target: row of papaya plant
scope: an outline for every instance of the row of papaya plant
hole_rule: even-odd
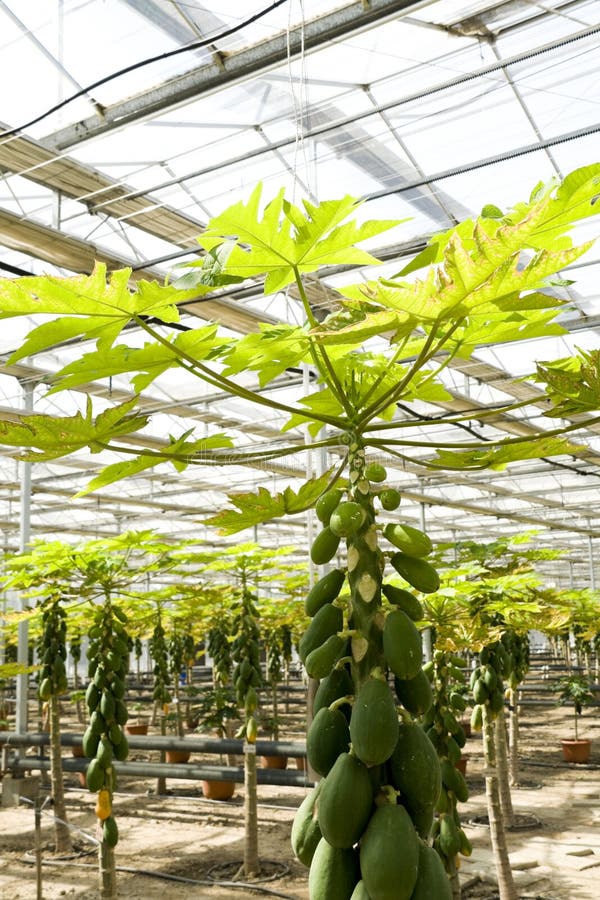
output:
[[[390,669],[402,681],[417,677],[421,665],[412,619],[384,595],[391,568],[419,592],[437,591],[436,570],[422,558],[429,552],[425,535],[412,533],[409,515],[389,516],[385,496],[396,488],[379,465],[382,457],[418,472],[503,466],[516,459],[580,454],[568,433],[598,419],[598,397],[590,386],[599,379],[600,353],[594,352],[537,365],[546,417],[558,424],[530,436],[432,445],[426,433],[430,422],[411,402],[451,400],[443,375],[455,356],[466,358],[487,343],[561,333],[555,319],[562,302],[544,290],[550,278],[584,254],[590,245],[572,246],[568,233],[576,222],[598,212],[599,164],[574,171],[560,183],[536,186],[529,200],[506,211],[487,205],[481,215],[435,237],[424,252],[392,278],[372,279],[331,291],[334,312],[322,321],[316,318],[303,279],[324,265],[367,265],[378,261],[355,245],[399,223],[348,220],[358,205],[352,197],[295,207],[280,194],[262,209],[260,189],[212,220],[199,240],[205,255],[178,286],[138,284],[129,291],[127,270],[107,278],[102,265],[90,276],[65,279],[43,276],[0,283],[4,316],[50,315],[54,319],[33,329],[9,363],[53,346],[57,339],[56,316],[72,338],[97,343],[55,375],[52,391],[77,388],[98,377],[131,372],[134,398],[94,416],[91,408],[72,417],[28,416],[25,421],[0,421],[2,443],[26,447],[29,460],[52,459],[87,446],[124,453],[127,460],[108,464],[89,486],[90,491],[165,462],[176,466],[241,463],[257,467],[306,450],[297,440],[260,447],[221,433],[199,437],[185,430],[158,450],[142,450],[126,436],[143,428],[151,416],[137,407],[140,390],[174,367],[261,410],[286,418],[285,428],[308,427],[315,450],[330,451],[333,464],[328,473],[277,494],[233,495],[236,509],[219,513],[211,521],[230,533],[313,508],[317,501],[328,508],[310,553],[316,565],[326,565],[340,554],[342,581],[336,593],[328,585],[322,610],[331,632],[304,655],[312,677],[326,678],[341,664],[351,680],[350,752],[341,752],[320,787],[319,820],[324,832],[310,865],[310,900],[414,900],[449,896],[450,886],[428,831],[437,802],[438,761],[424,755],[418,776],[424,792],[416,804],[404,804],[394,772],[408,764],[399,745],[403,726],[414,728],[408,709],[400,720],[385,675]],[[263,278],[266,295],[292,288],[305,313],[305,326],[264,324],[260,332],[233,339],[212,324],[174,331],[180,301],[247,279]],[[314,373],[313,392],[289,404],[264,388],[281,372],[304,365]],[[144,332],[149,341],[140,348],[123,329],[132,325]],[[516,407],[509,403],[490,412],[496,424]],[[514,885],[501,883],[501,900],[514,900]],[[445,426],[461,425],[464,415],[445,416]],[[248,374],[256,371],[260,388],[248,387]],[[576,415],[576,423],[566,425],[563,417]],[[410,413],[397,417],[398,403]]]

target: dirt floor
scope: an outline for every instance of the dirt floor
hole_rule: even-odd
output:
[[[292,856],[289,839],[294,811],[306,793],[306,789],[259,786],[259,851],[273,877],[251,888],[236,884],[211,884],[210,878],[229,879],[243,851],[243,804],[241,788],[228,803],[204,800],[195,782],[171,781],[167,796],[154,795],[155,781],[124,782],[114,804],[121,835],[118,847],[119,895],[124,898],[180,898],[184,900],[248,900],[262,896],[308,900],[307,872]],[[533,827],[508,833],[510,856],[521,897],[560,900],[598,900],[600,895],[600,714],[586,711],[581,734],[594,740],[591,766],[570,766],[563,763],[557,736],[570,734],[564,709],[534,709],[525,718],[522,731],[522,787],[513,791],[514,810]],[[0,809],[0,897],[4,900],[35,900],[36,877],[32,854],[34,817],[31,807]],[[93,842],[80,835],[81,847],[93,851],[69,860],[54,860],[51,851],[51,820],[45,815],[43,833],[43,899],[64,897],[97,900],[97,864]],[[465,899],[491,900],[495,895],[488,827],[474,823],[466,828],[475,848],[472,858],[462,861],[461,874]],[[486,814],[480,739],[477,735],[466,744],[471,800],[461,808],[466,822]],[[92,796],[77,785],[75,775],[67,775],[67,798],[70,823],[93,837],[97,836]],[[152,873],[199,881],[195,884],[152,877]]]

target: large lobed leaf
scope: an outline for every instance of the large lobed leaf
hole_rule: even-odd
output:
[[[588,352],[580,351],[580,355],[551,362],[537,363],[537,381],[546,383],[546,392],[553,406],[544,415],[551,417],[567,417],[597,410],[600,406],[600,350],[593,350]]]
[[[358,207],[360,201],[350,196],[315,205],[305,200],[303,210],[285,200],[283,190],[260,211],[262,187],[259,183],[246,204],[240,201],[212,219],[199,241],[209,252],[233,236],[237,241],[228,256],[225,267],[227,274],[248,278],[254,276],[265,276],[265,293],[269,294],[283,289],[294,281],[296,272],[305,273],[316,271],[320,266],[340,264],[374,264],[378,261],[370,254],[354,245],[397,225],[399,221],[368,221],[361,224],[345,221]]]
[[[319,477],[308,480],[297,493],[288,487],[283,492],[272,495],[267,489],[260,487],[258,492],[236,493],[228,495],[231,502],[236,508],[235,510],[223,510],[202,523],[217,527],[223,535],[229,535],[257,525],[272,521],[285,515],[305,512],[313,507],[316,501],[327,488],[331,478],[331,470]]]

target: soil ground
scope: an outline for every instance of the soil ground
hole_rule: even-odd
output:
[[[154,780],[123,782],[114,802],[121,835],[117,851],[117,865],[139,871],[118,873],[120,898],[179,900],[254,900],[261,896],[308,900],[307,870],[294,860],[290,847],[290,829],[295,810],[306,794],[306,789],[259,786],[259,845],[262,858],[279,864],[275,879],[256,884],[256,889],[230,884],[189,884],[150,876],[151,872],[201,881],[230,874],[219,865],[241,860],[243,849],[243,803],[241,786],[230,802],[205,801],[196,782],[168,781],[168,795],[156,797]],[[558,737],[571,735],[566,710],[536,708],[525,714],[521,736],[523,788],[514,789],[513,800],[516,813],[539,820],[535,827],[508,833],[509,852],[521,896],[557,900],[598,900],[600,895],[600,715],[596,709],[584,715],[581,735],[594,739],[591,766],[569,766],[563,762]],[[23,804],[18,808],[0,809],[0,897],[4,900],[34,900],[37,895],[33,855],[33,811]],[[61,861],[53,858],[51,820],[45,816],[43,828],[43,899],[50,900],[61,897],[97,900],[97,865],[95,853]],[[474,824],[466,827],[475,849],[471,858],[462,862],[461,875],[465,899],[492,900],[495,894],[488,827]],[[486,814],[480,736],[472,737],[465,748],[469,758],[467,776],[472,796],[462,810],[465,821]],[[97,836],[92,796],[77,785],[74,775],[66,775],[69,822],[91,836]],[[82,836],[80,845],[93,849],[93,844]],[[132,757],[144,758],[138,751]]]

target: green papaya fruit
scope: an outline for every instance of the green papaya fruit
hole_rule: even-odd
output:
[[[451,692],[449,698],[449,702],[451,707],[456,710],[460,712],[464,712],[466,710],[467,704],[466,700],[460,693],[456,692]]]
[[[370,481],[376,483],[381,483],[385,481],[387,477],[387,472],[384,466],[379,463],[371,462],[365,468],[365,477]]]
[[[495,689],[490,695],[489,698],[489,706],[492,713],[496,714],[500,712],[503,708],[504,704],[504,694],[502,690]]]
[[[466,743],[466,735],[464,730],[461,724],[459,722],[459,727],[453,735],[453,738],[460,749],[464,748]]]
[[[114,720],[115,708],[115,700],[111,693],[107,690],[105,690],[102,695],[100,703],[100,710],[106,722],[109,723]]]
[[[354,692],[354,688],[351,676],[345,666],[334,670],[326,677],[320,683],[315,695],[313,705],[313,714],[316,715],[319,710],[324,707],[328,707],[330,704],[344,696],[351,696]],[[345,716],[349,719],[351,710],[351,706],[347,704],[340,707]]]
[[[460,802],[467,802],[469,795],[469,791],[462,773],[447,759],[441,760],[441,769],[442,781],[447,789],[452,791]]]
[[[321,838],[314,853],[309,874],[309,900],[349,900],[360,877],[358,854],[352,849],[341,849],[331,847],[325,839]]]
[[[414,621],[419,621],[423,619],[424,613],[422,605],[418,599],[408,591],[391,584],[382,584],[382,591],[390,603],[398,607],[410,617]]]
[[[470,722],[471,726],[474,731],[481,731],[483,727],[483,706],[477,703],[473,708],[471,715]]]
[[[384,527],[384,534],[388,541],[404,553],[411,557],[423,557],[429,554],[433,549],[431,541],[425,533],[409,525],[395,524],[389,524]]]
[[[106,723],[101,713],[97,709],[90,715],[90,720],[89,727],[93,733],[99,736],[106,731]]]
[[[371,900],[363,881],[361,879],[356,886],[351,896],[350,900]]]
[[[100,693],[97,688],[93,681],[91,681],[86,690],[86,694],[85,698],[87,707],[90,713],[94,711],[97,708],[100,701]]]
[[[102,830],[103,840],[109,848],[113,848],[117,845],[119,836],[117,823],[114,817],[110,816],[104,820]]]
[[[401,722],[399,726],[398,740],[388,764],[392,783],[396,789],[400,791],[400,800],[413,817],[419,810],[428,813],[422,817],[427,823],[429,811],[433,812],[438,802],[441,786],[441,771],[439,758],[434,747],[420,725],[413,722]],[[430,821],[425,829],[429,831]]]
[[[392,556],[391,563],[400,576],[415,588],[423,593],[433,593],[439,589],[440,582],[439,577],[435,569],[425,560],[412,557],[405,554],[400,551]]]
[[[344,714],[338,709],[334,710],[324,707],[317,712],[308,730],[306,741],[306,750],[309,763],[318,774],[326,776],[333,766],[340,754],[348,750],[350,739],[348,723]]]
[[[400,608],[389,612],[386,618],[383,633],[383,648],[385,657],[388,664],[395,676],[401,679],[408,680],[416,677],[422,668],[422,642],[420,633],[410,618]]]
[[[333,489],[322,495],[317,501],[315,507],[315,511],[318,518],[323,524],[328,525],[331,515],[339,504],[343,496],[343,491],[338,489]]]
[[[99,741],[99,735],[95,734],[89,726],[83,734],[82,743],[82,748],[85,757],[91,758],[95,757]]]
[[[322,646],[328,638],[342,630],[343,626],[343,614],[340,608],[327,603],[315,615],[298,644],[298,652],[301,660],[304,664],[308,656],[312,651]]]
[[[318,822],[316,806],[320,793],[325,782],[321,780],[316,786],[304,799],[295,815],[292,826],[291,837],[292,850],[301,863],[308,868],[310,867],[316,848],[322,836]]]
[[[493,667],[487,665],[483,673],[483,681],[487,689],[490,694],[497,688],[499,681],[498,677]]]
[[[126,723],[129,718],[127,708],[123,700],[118,699],[115,703],[115,719],[118,724],[122,726]]]
[[[345,574],[343,570],[335,569],[323,576],[320,580],[316,582],[307,595],[304,604],[305,611],[308,616],[314,616],[324,605],[332,602],[337,598],[339,594],[345,579]]]
[[[459,851],[460,847],[460,837],[458,829],[452,816],[447,814],[442,814],[440,817],[440,825],[439,842],[441,850],[448,859],[453,859]]]
[[[347,646],[347,640],[336,634],[330,637],[320,646],[310,652],[306,658],[305,663],[306,670],[310,677],[317,679],[322,679],[329,675],[334,665],[345,653]]]
[[[38,693],[40,700],[44,701],[48,701],[52,694],[52,679],[47,677],[42,680],[39,688]]]
[[[399,700],[405,708],[414,716],[423,716],[430,710],[433,702],[433,693],[431,683],[422,668],[413,679],[400,679],[395,677],[394,682],[396,694]]]
[[[365,518],[365,513],[361,505],[353,501],[345,501],[338,505],[331,515],[329,523],[329,527],[333,533],[339,537],[349,538],[358,532]]]
[[[451,735],[447,740],[447,756],[450,761],[454,766],[459,761],[462,755],[461,749]]]
[[[110,690],[112,694],[115,699],[123,699],[125,692],[125,683],[122,679],[117,676],[115,676],[110,684]]]
[[[477,666],[472,672],[470,676],[469,685],[471,690],[473,690],[474,686],[478,679],[480,679],[483,670],[481,666]]]
[[[360,688],[355,698],[350,721],[350,736],[355,753],[365,765],[370,766],[383,763],[390,757],[397,743],[399,726],[396,708],[389,688],[386,682],[376,678],[369,678]]]
[[[94,758],[90,762],[86,771],[86,782],[88,789],[92,792],[96,792],[104,786],[105,776],[105,771],[98,759]]]
[[[489,693],[485,685],[484,681],[479,677],[475,682],[473,688],[473,697],[476,704],[484,704],[489,698]]]
[[[96,759],[103,769],[108,769],[112,763],[113,753],[112,744],[106,738],[102,738],[99,742],[96,754]]]
[[[369,770],[359,759],[348,753],[342,753],[337,759],[326,778],[320,796],[318,806],[318,820],[322,835],[333,848],[349,848],[358,842],[368,823],[373,805],[373,794]]]
[[[392,488],[383,490],[379,495],[379,498],[381,505],[384,510],[391,511],[397,509],[401,501],[401,494],[395,489]]]
[[[417,880],[410,900],[452,900],[452,893],[450,882],[439,854],[425,843],[421,842],[419,846],[418,873]]]
[[[323,565],[331,561],[337,552],[340,542],[340,538],[326,525],[312,543],[310,554],[312,560],[315,565]]]
[[[417,879],[419,854],[419,840],[407,811],[402,806],[386,804],[377,809],[371,818],[360,844],[360,869],[365,887],[372,900],[410,900]]]
[[[114,756],[117,761],[122,761],[126,760],[128,756],[129,749],[128,740],[124,734],[121,739],[117,744],[113,745],[113,752]]]

